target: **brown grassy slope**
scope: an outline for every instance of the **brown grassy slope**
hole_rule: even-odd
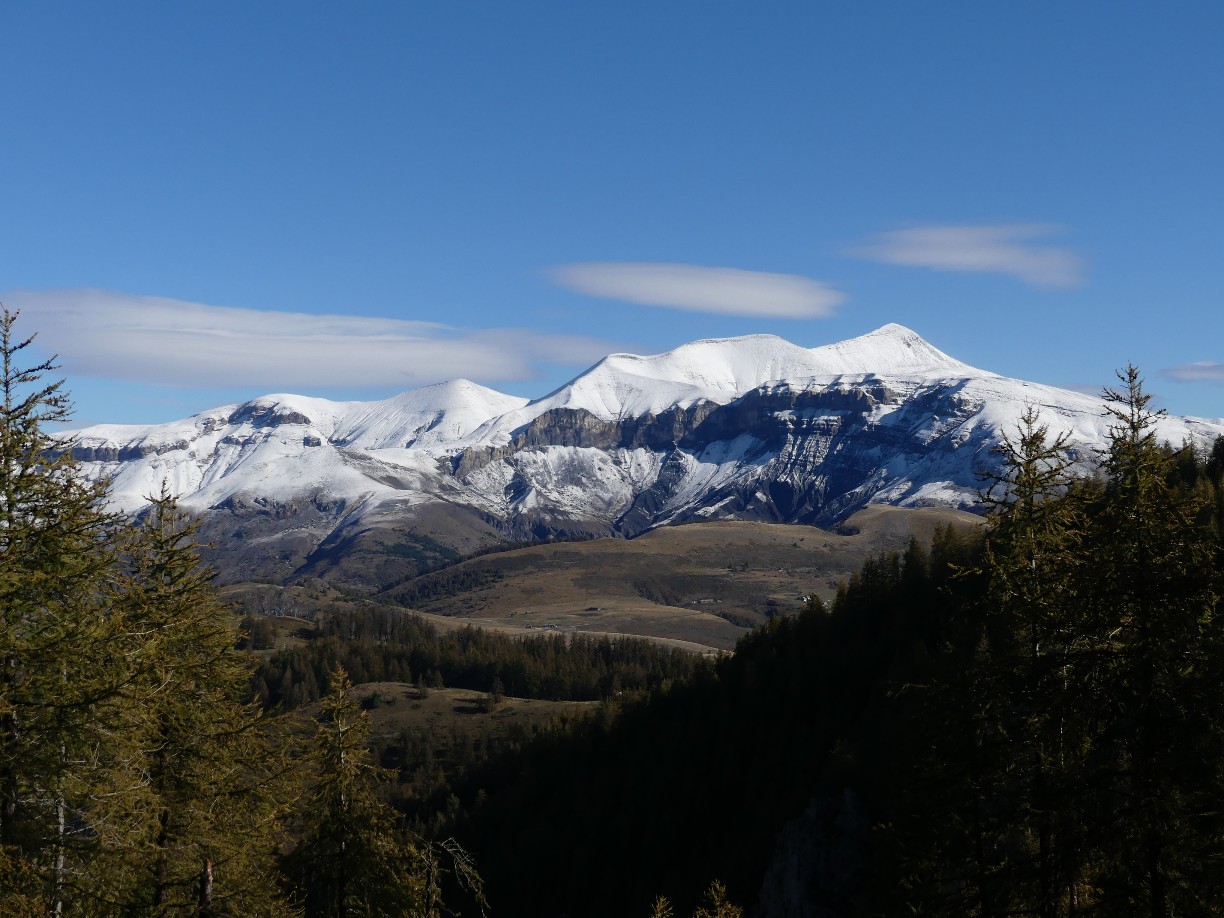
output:
[[[872,505],[848,519],[838,534],[806,526],[744,522],[698,523],[657,529],[632,540],[604,539],[528,547],[479,557],[396,586],[379,597],[429,614],[526,633],[553,630],[631,634],[699,647],[729,649],[744,630],[774,613],[798,611],[805,596],[814,592],[827,599],[874,552],[903,549],[912,535],[927,544],[936,528],[949,522],[966,527],[980,525],[981,518],[963,512],[932,508],[912,510]],[[431,583],[442,588],[440,596],[425,596]],[[474,583],[460,589],[457,582],[465,576]]]

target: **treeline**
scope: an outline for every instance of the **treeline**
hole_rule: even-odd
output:
[[[828,613],[816,606],[793,619],[776,619],[742,640],[733,658],[622,711],[532,743],[458,787],[457,831],[480,855],[494,900],[514,914],[643,915],[660,892],[684,908],[713,876],[725,881],[732,900],[760,904],[764,914],[1005,916],[1186,916],[1224,914],[1224,621],[1219,617],[1224,499],[1224,440],[1207,455],[1160,445],[1139,376],[1132,368],[1111,400],[1110,446],[1093,477],[1072,478],[1065,439],[1051,435],[1030,411],[1001,449],[1005,471],[985,486],[995,511],[985,532],[972,538],[944,529],[931,545],[871,559],[841,590]],[[584,857],[569,857],[568,839],[583,837]]]
[[[425,533],[413,532],[396,542],[384,547],[385,553],[417,562],[421,570],[431,570],[457,563],[461,556],[457,550],[438,541]]]
[[[278,652],[260,665],[252,680],[252,692],[267,707],[279,705],[290,709],[316,700],[329,691],[329,673],[343,667],[356,683],[391,681],[437,687],[445,686],[487,692],[496,684],[502,693],[517,697],[556,700],[597,700],[623,693],[649,691],[689,677],[709,665],[697,655],[636,638],[559,633],[522,638],[468,626],[445,632],[418,616],[384,607],[365,611],[339,613],[326,617],[306,644]]]
[[[412,608],[498,583],[504,578],[499,570],[473,568],[457,571],[449,570],[421,575],[411,580],[406,585],[386,592],[386,597],[398,604]]]

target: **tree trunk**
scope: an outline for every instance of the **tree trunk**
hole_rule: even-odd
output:
[[[57,795],[56,804],[56,839],[53,880],[53,891],[50,912],[54,918],[59,918],[63,913],[63,885],[65,862],[66,822],[65,802],[62,793]]]
[[[211,918],[214,914],[212,907],[213,877],[213,865],[211,859],[206,859],[200,874],[198,906],[197,913],[198,918]]]

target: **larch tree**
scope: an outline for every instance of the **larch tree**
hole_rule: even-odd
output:
[[[134,527],[106,511],[107,482],[88,483],[71,455],[71,443],[50,430],[70,416],[70,404],[60,382],[47,382],[54,361],[23,363],[33,339],[15,336],[16,313],[0,308],[0,732],[0,880],[5,914],[80,915],[277,915],[290,913],[277,889],[276,857],[290,786],[281,781],[284,733],[247,700],[250,661],[236,649],[232,613],[222,605],[191,542],[193,528],[166,493],[154,499],[142,526]]]
[[[376,797],[376,789],[383,775],[368,749],[369,718],[348,695],[352,684],[342,668],[331,675],[331,689],[323,703],[317,730],[317,787],[301,815],[300,840],[285,862],[289,883],[308,918],[345,918],[349,916],[429,916],[439,914],[440,903],[437,899],[436,861],[427,851],[395,832],[396,813]]]
[[[23,893],[53,915],[61,915],[80,856],[98,844],[99,830],[87,813],[102,796],[117,716],[119,695],[126,679],[125,634],[109,607],[106,588],[114,557],[112,547],[116,521],[102,507],[105,483],[88,484],[79,473],[68,443],[49,429],[70,417],[70,403],[59,382],[47,382],[46,375],[56,367],[51,360],[22,365],[33,339],[14,335],[17,313],[0,306],[0,520],[0,862],[0,870],[28,880]]]
[[[142,787],[128,804],[140,826],[133,845],[113,850],[107,877],[96,877],[97,889],[112,887],[106,894],[128,912],[150,915],[278,915],[288,911],[276,888],[276,858],[282,820],[292,791],[283,732],[248,697],[251,665],[244,652],[238,650],[234,614],[220,602],[212,582],[215,573],[202,562],[193,541],[195,527],[164,488],[147,509],[142,525],[131,531],[112,600],[129,633],[132,676],[125,690],[130,733],[139,745]]]

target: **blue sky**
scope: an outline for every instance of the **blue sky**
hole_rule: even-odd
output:
[[[962,361],[1011,376],[1096,391],[1130,360],[1172,413],[1224,416],[1224,3],[1075,2],[511,3],[448,3],[10,3],[0,6],[6,58],[0,88],[0,296],[60,359],[82,422],[158,422],[266,392],[289,391],[340,399],[374,398],[459,375],[520,395],[541,396],[610,351],[658,352],[696,338],[767,332],[813,347],[898,321]]]

